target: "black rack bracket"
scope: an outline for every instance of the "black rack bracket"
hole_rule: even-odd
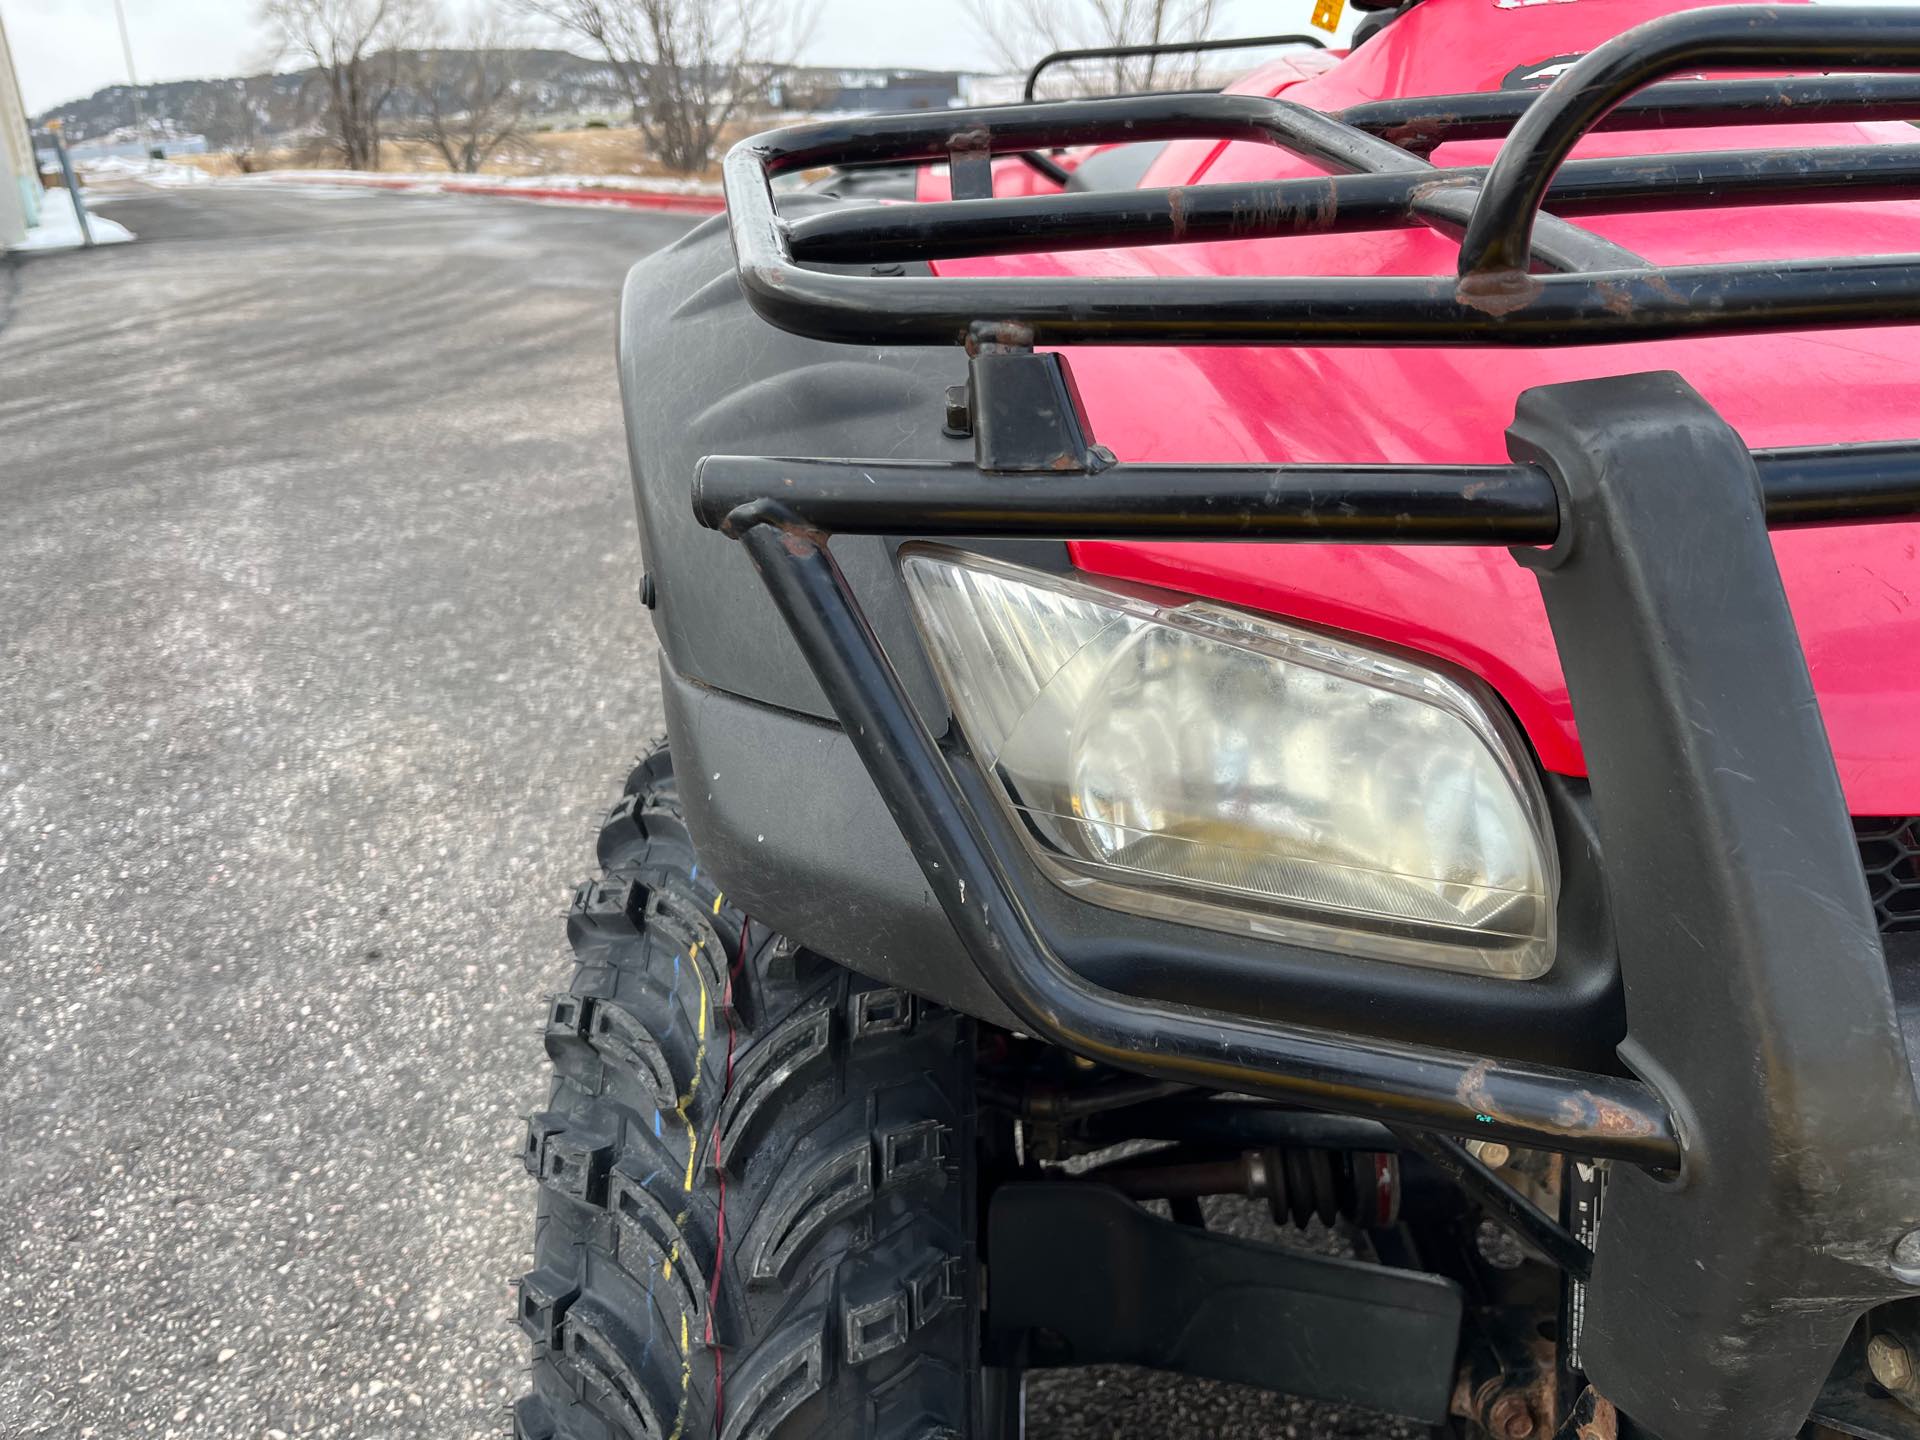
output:
[[[1587,1370],[1596,1387],[1633,1415],[1659,1416],[1662,1436],[1779,1433],[1779,1417],[1805,1415],[1866,1304],[1911,1292],[1919,1276],[1894,1263],[1897,1246],[1920,1218],[1920,1117],[1883,954],[1826,733],[1766,532],[1760,476],[1741,440],[1679,376],[1665,372],[1559,385],[1525,392],[1509,435],[1513,456],[1545,467],[1561,492],[1564,521],[1554,547],[1516,552],[1536,572],[1581,727],[1613,905],[1630,1028],[1622,1056],[1675,1106],[1688,1157],[1679,1185],[1623,1170],[1611,1185],[1588,1307]]]

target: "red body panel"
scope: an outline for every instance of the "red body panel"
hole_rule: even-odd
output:
[[[1661,369],[1680,371],[1754,447],[1920,438],[1920,329],[1895,328],[1529,351],[1454,349],[1075,349],[1072,362],[1099,439],[1127,461],[1475,462],[1504,460],[1503,433],[1520,390],[1542,383]],[[1578,775],[1584,767],[1565,685],[1535,582],[1503,551],[1450,548],[1081,543],[1072,548],[1080,567],[1384,638],[1453,660],[1485,677],[1508,700],[1547,768]],[[1920,523],[1779,532],[1774,542],[1851,807],[1857,815],[1920,814]],[[1276,93],[1328,110],[1388,96],[1498,89],[1511,71],[1578,52],[1674,6],[1653,0],[1426,0],[1376,39],[1328,69],[1279,61],[1235,88]],[[1920,251],[1920,202],[1879,202],[1611,215],[1581,222],[1660,263]],[[1454,270],[1455,245],[1423,228],[1382,233],[944,262],[951,274],[1435,274]],[[1908,125],[1868,124],[1597,134],[1576,155],[1914,140]],[[1144,183],[1158,185],[1314,174],[1311,167],[1268,146],[1197,143],[1170,145]],[[1454,144],[1437,152],[1438,164],[1484,162],[1495,146]]]

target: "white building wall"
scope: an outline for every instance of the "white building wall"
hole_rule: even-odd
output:
[[[37,223],[40,186],[30,140],[27,117],[3,23],[0,19],[0,250],[23,239],[27,226]]]

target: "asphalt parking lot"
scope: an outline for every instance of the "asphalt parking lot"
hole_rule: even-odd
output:
[[[222,187],[105,200],[138,244],[0,264],[0,1129],[10,1153],[0,1183],[0,1437],[493,1437],[521,1386],[525,1342],[508,1322],[508,1283],[523,1267],[532,1197],[515,1152],[521,1119],[544,1092],[540,1000],[566,981],[561,909],[619,776],[660,724],[612,365],[614,298],[627,265],[685,230],[684,217],[490,200]],[[1048,1378],[1032,1387],[1030,1435],[1115,1440],[1388,1435],[1399,1431],[1246,1391],[1105,1371]]]

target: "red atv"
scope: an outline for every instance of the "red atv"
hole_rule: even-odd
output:
[[[1016,1437],[1023,1371],[1114,1360],[1251,1383],[1501,1439],[1920,1434],[1920,677],[1920,255],[1920,57],[1920,10],[1787,5],[1663,12],[1657,0],[1426,0],[1375,14],[1355,51],[1284,60],[1217,92],[819,122],[750,139],[727,160],[728,213],[634,270],[624,299],[620,364],[669,739],[633,772],[569,920],[579,973],[546,1021],[556,1089],[525,1139],[541,1195],[536,1262],[518,1297],[536,1377],[516,1421],[527,1440]],[[1344,1235],[1354,1259],[1284,1250],[1208,1226],[1227,1193]]]

